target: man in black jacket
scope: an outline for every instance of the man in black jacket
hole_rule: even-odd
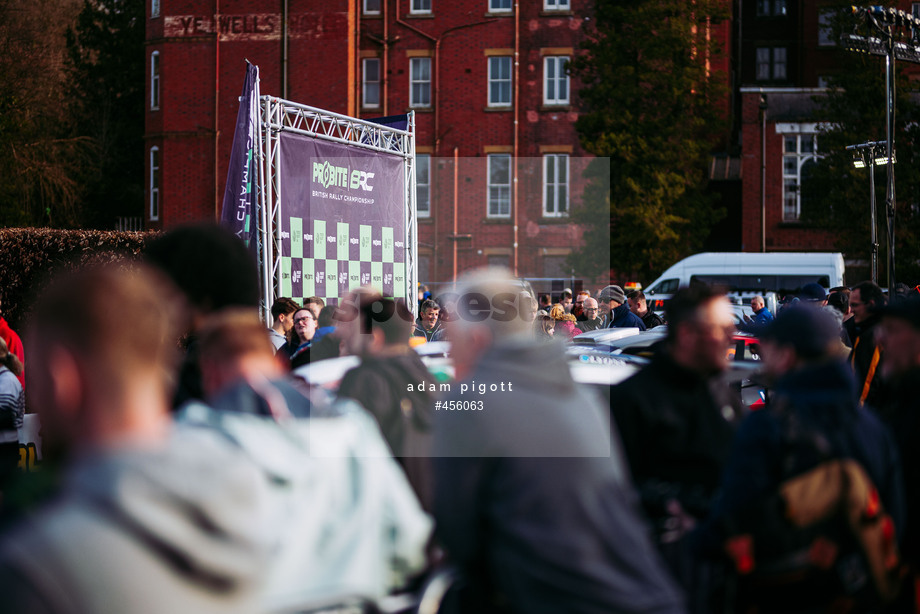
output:
[[[602,328],[603,321],[598,315],[598,304],[596,300],[590,297],[586,297],[583,302],[583,311],[585,315],[585,319],[581,321],[576,322],[576,326],[583,332],[586,332]]]
[[[880,286],[870,281],[865,281],[853,287],[850,297],[850,307],[854,316],[845,322],[844,327],[852,343],[852,350],[849,361],[855,372],[859,388],[859,401],[871,406],[876,405],[879,399],[881,384],[880,371],[883,361],[882,353],[877,343],[875,332],[880,320],[879,311],[885,304],[885,298]]]
[[[661,549],[670,567],[689,593],[692,611],[708,611],[706,601],[709,587],[692,558],[685,535],[696,521],[706,516],[717,488],[740,411],[740,404],[720,375],[726,370],[734,326],[730,304],[724,295],[706,286],[694,286],[677,292],[665,306],[669,325],[667,339],[646,368],[613,389],[611,403],[616,425],[621,435],[632,474],[647,514],[654,525]]]
[[[630,311],[641,319],[647,330],[666,323],[664,320],[652,310],[648,308],[646,298],[643,292],[639,290],[634,290],[627,295],[627,299]]]

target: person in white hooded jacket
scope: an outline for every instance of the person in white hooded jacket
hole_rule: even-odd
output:
[[[258,593],[275,538],[271,535],[265,485],[256,468],[216,433],[174,428],[169,411],[168,373],[174,370],[176,347],[173,325],[177,320],[168,289],[152,272],[141,269],[89,269],[53,284],[36,306],[27,342],[34,366],[29,370],[31,402],[43,420],[43,454],[64,464],[62,485],[56,497],[0,539],[0,611],[39,613],[248,613],[258,610]]]

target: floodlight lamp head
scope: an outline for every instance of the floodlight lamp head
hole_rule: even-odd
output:
[[[857,149],[852,149],[852,163],[854,168],[865,168],[866,165],[864,156],[863,156],[862,152]]]

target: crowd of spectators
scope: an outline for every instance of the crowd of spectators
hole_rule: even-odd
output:
[[[260,318],[258,273],[245,246],[218,226],[193,226],[170,231],[151,243],[142,262],[87,268],[52,281],[36,304],[22,342],[0,316],[0,593],[4,612],[300,612],[358,599],[381,612],[393,593],[418,595],[432,571],[452,567],[460,577],[449,612],[916,612],[912,587],[920,562],[920,508],[915,457],[920,429],[915,388],[920,368],[920,294],[887,298],[871,281],[848,288],[807,287],[775,315],[755,296],[750,321],[737,325],[724,292],[701,285],[677,291],[660,314],[651,310],[644,294],[614,286],[534,297],[506,270],[486,267],[458,277],[453,294],[437,297],[420,287],[417,310],[372,288],[356,288],[339,300],[277,298],[266,322]],[[793,528],[788,484],[815,471],[843,467],[850,471],[841,492],[853,499],[857,481],[869,492],[853,534],[874,538],[809,537],[794,576],[773,573]],[[576,336],[600,329],[663,327],[664,334],[648,364],[603,396],[573,380],[564,348]],[[727,383],[731,340],[740,327],[757,335],[765,408],[751,412]],[[41,418],[42,466],[34,474],[14,471],[25,404]],[[451,378],[430,369],[414,348],[449,343]],[[331,364],[347,365],[328,387],[308,377]],[[795,512],[817,506],[821,488],[797,494]]]

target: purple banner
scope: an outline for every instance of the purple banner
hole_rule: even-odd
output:
[[[221,222],[243,240],[254,253],[257,245],[256,228],[256,200],[253,195],[253,184],[255,180],[254,152],[256,129],[258,118],[258,67],[247,62],[246,74],[237,117],[229,164],[221,215]]]
[[[312,296],[318,296],[333,304],[348,291],[361,285],[375,287],[386,296],[406,298],[406,194],[404,161],[401,157],[283,132],[280,136],[280,194],[282,213],[281,296],[289,296],[297,300]]]

